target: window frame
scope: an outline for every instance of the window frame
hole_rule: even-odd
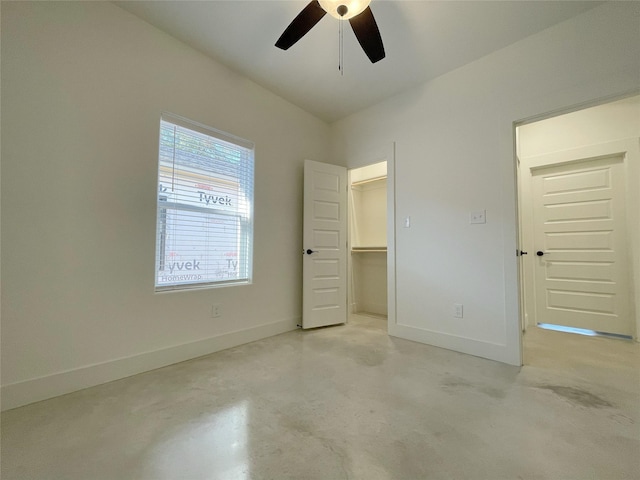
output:
[[[156,243],[154,265],[154,293],[163,293],[253,284],[253,242],[255,163],[255,147],[254,143],[208,126],[168,112],[162,112],[159,127],[156,193],[156,222],[155,235]],[[238,205],[232,210],[211,206],[199,206],[187,203],[182,203],[170,197],[177,193],[167,193],[162,188],[163,166],[166,170],[167,162],[163,162],[163,130],[166,124],[205,136],[223,148],[231,148],[236,151],[244,150],[242,157],[242,165],[236,178],[238,187],[237,204],[242,197],[243,209]],[[239,278],[227,278],[213,280],[209,271],[206,279],[195,281],[179,280],[169,281],[165,283],[160,281],[162,272],[166,271],[167,253],[167,239],[171,228],[167,226],[171,214],[187,219],[190,214],[202,214],[203,221],[217,217],[224,221],[236,219],[237,224],[235,228],[237,244],[236,258]],[[175,137],[172,170],[174,177],[183,180],[191,176],[202,175],[205,171],[207,179],[222,183],[229,182],[229,175],[217,172],[214,164],[209,171],[202,167],[195,167],[184,164],[176,160]],[[206,244],[209,240],[208,235],[219,233],[213,228],[202,231]],[[205,155],[197,159],[206,159]]]

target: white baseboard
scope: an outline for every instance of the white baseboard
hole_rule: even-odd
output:
[[[7,410],[119,379],[195,358],[293,330],[301,322],[301,318],[293,318],[233,332],[193,342],[105,362],[2,386],[1,391],[1,402],[2,410]]]
[[[519,361],[514,359],[506,345],[488,342],[467,338],[446,333],[433,331],[389,322],[389,335],[454,351],[488,359],[500,362],[520,366]]]
[[[387,316],[388,312],[388,307],[387,303],[375,303],[369,302],[362,305],[361,308],[362,311],[374,314]]]

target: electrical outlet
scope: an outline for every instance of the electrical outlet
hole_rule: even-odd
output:
[[[482,211],[478,211],[472,212],[470,214],[470,223],[473,224],[482,224],[486,223],[486,210],[480,210]]]
[[[453,316],[457,318],[463,318],[463,304],[459,304],[455,303],[453,307]]]
[[[213,305],[212,304],[211,314],[211,318],[216,318],[221,317],[222,314],[221,309],[221,305],[217,304]]]

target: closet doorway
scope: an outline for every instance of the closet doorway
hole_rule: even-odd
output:
[[[388,298],[387,217],[388,202],[387,173],[387,161],[349,170],[349,293],[349,313],[377,318],[386,321],[388,317]]]

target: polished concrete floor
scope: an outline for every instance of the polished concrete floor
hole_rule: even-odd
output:
[[[197,359],[6,412],[1,416],[2,479],[90,480],[151,479],[367,479],[640,479],[640,411],[639,344],[628,341],[583,337],[532,328],[526,335],[526,366],[518,368],[386,336],[384,320],[354,315],[349,325],[309,331],[291,332]]]

